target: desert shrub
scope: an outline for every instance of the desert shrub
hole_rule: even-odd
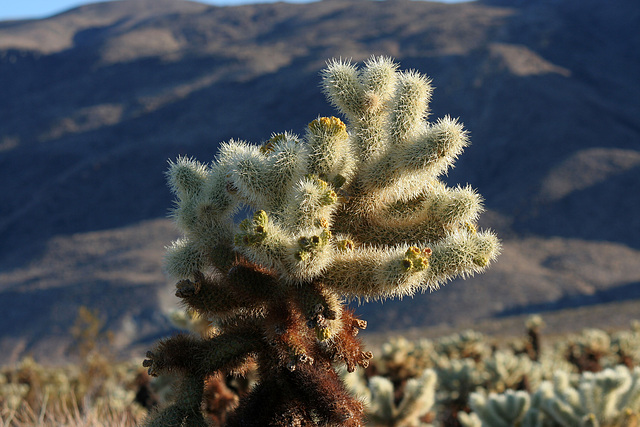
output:
[[[479,334],[461,333],[476,337],[476,348],[488,348],[492,351],[482,357],[452,358],[434,351],[441,343],[466,342],[457,338],[458,334],[435,339],[409,340],[394,336],[379,349],[369,368],[352,372],[342,369],[341,376],[348,390],[364,404],[366,425],[405,427],[494,427],[507,426],[532,427],[598,426],[603,427],[637,427],[640,414],[640,372],[638,367],[628,367],[614,356],[622,352],[619,346],[635,361],[639,355],[633,350],[638,329],[635,321],[629,329],[612,332],[570,334],[558,340],[563,344],[540,347],[539,360],[526,359],[527,353],[514,352],[523,338],[516,337],[496,343],[493,339]],[[27,356],[17,364],[0,368],[0,426],[132,426],[144,419],[150,406],[141,405],[138,394],[146,383],[160,404],[171,403],[173,390],[179,379],[166,376],[149,379],[138,361],[118,362],[91,358],[79,364],[62,366],[45,366]],[[249,377],[213,377],[207,380],[203,410],[207,421],[211,426],[224,425],[228,415],[243,394],[250,389],[256,369],[255,365],[244,373]],[[580,371],[566,357],[571,340],[581,340],[606,333],[613,343],[608,360],[613,364],[597,372]],[[174,315],[183,328],[197,331],[207,330],[198,319],[182,313]],[[91,362],[101,366],[92,371],[83,371]],[[87,372],[100,372],[96,377]]]

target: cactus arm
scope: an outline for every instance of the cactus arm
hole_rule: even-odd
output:
[[[308,166],[309,172],[332,184],[335,188],[339,188],[350,181],[354,172],[354,168],[349,135],[346,129],[346,125],[339,119],[335,117],[319,117],[308,124],[306,139],[309,152]]]
[[[202,377],[223,369],[231,369],[239,366],[245,361],[248,354],[259,350],[263,343],[262,338],[256,330],[247,329],[245,330],[236,330],[232,333],[222,334],[206,340],[201,340],[189,335],[182,334],[160,341],[156,346],[154,350],[147,353],[147,359],[143,362],[143,366],[148,368],[150,375],[156,376],[162,373],[178,371],[197,377]],[[199,364],[194,364],[191,360],[198,360]]]
[[[413,293],[419,288],[427,272],[430,253],[428,248],[419,248],[415,246],[403,245],[386,249],[370,246],[364,246],[342,251],[336,255],[330,269],[324,274],[324,281],[329,288],[347,297],[371,299],[404,295]]]
[[[361,177],[365,189],[382,199],[389,198],[397,194],[404,198],[408,198],[415,193],[416,184],[429,178],[441,175],[451,166],[457,157],[469,143],[467,133],[459,122],[448,116],[423,129],[415,140],[403,145],[391,146],[387,154],[381,157],[378,161],[364,167]],[[417,191],[421,190],[418,184]]]
[[[424,126],[432,91],[431,80],[413,71],[400,73],[398,80],[398,88],[395,96],[393,113],[390,119],[391,127],[391,143],[400,146],[412,140],[417,136],[417,132]]]
[[[141,426],[144,427],[186,426],[191,427],[206,427],[210,424],[206,422],[200,409],[203,397],[204,381],[202,377],[197,375],[187,374],[181,380],[176,392],[176,397],[175,402],[162,410],[155,410],[148,415]]]
[[[191,309],[211,317],[222,318],[234,315],[238,309],[249,310],[255,310],[260,308],[272,297],[280,292],[277,281],[269,272],[256,268],[245,261],[239,261],[226,275],[218,274],[207,276],[198,271],[194,273],[195,281],[183,280],[176,284],[176,295]]]

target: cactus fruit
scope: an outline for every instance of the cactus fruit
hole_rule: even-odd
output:
[[[320,117],[310,122],[305,137],[277,133],[260,146],[234,140],[221,145],[218,155],[209,165],[184,157],[170,164],[168,183],[178,199],[172,216],[185,235],[168,248],[165,265],[168,274],[178,280],[176,294],[188,308],[217,321],[218,333],[205,339],[181,335],[161,341],[144,362],[151,374],[178,370],[185,378],[176,403],[149,418],[146,425],[159,426],[169,421],[188,426],[204,424],[199,408],[204,378],[217,371],[238,369],[251,358],[257,361],[260,381],[229,419],[227,425],[361,425],[362,404],[348,394],[331,362],[340,360],[350,370],[367,365],[372,353],[364,352],[356,333],[367,325],[344,307],[345,299],[381,299],[411,295],[418,291],[431,290],[456,277],[465,277],[484,270],[499,252],[500,243],[492,231],[478,231],[475,224],[482,209],[482,198],[470,187],[447,187],[439,178],[469,143],[468,134],[457,120],[447,117],[431,123],[426,121],[431,91],[430,80],[414,71],[401,72],[392,60],[382,57],[369,59],[361,69],[345,61],[331,61],[322,75],[324,90],[332,104],[346,117],[346,124],[337,117]],[[234,219],[241,207],[254,213],[238,224]]]

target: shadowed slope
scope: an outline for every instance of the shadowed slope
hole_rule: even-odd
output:
[[[42,353],[45,347],[36,347],[59,318],[31,305],[32,297],[14,293],[51,292],[53,281],[76,302],[104,308],[118,329],[127,315],[109,311],[103,289],[140,285],[131,277],[139,267],[136,260],[153,259],[172,238],[164,218],[171,205],[163,177],[167,159],[186,153],[204,160],[214,153],[219,142],[234,138],[258,142],[271,132],[290,130],[298,134],[318,115],[334,114],[318,89],[318,73],[328,57],[344,57],[358,61],[379,54],[394,56],[406,67],[418,69],[437,81],[431,117],[462,117],[473,141],[450,174],[450,182],[469,183],[484,195],[487,211],[482,222],[507,239],[503,259],[487,274],[402,303],[408,320],[398,321],[397,326],[428,325],[484,318],[516,308],[582,294],[606,295],[607,289],[638,282],[640,274],[639,199],[629,190],[637,187],[639,172],[640,111],[638,9],[634,0],[617,0],[615,7],[602,0],[524,1],[484,1],[452,5],[403,1],[372,2],[326,1],[302,5],[278,4],[218,8],[191,2],[131,0],[84,6],[46,19],[0,23],[0,76],[4,95],[0,100],[0,293],[11,298],[11,307],[38,327],[18,327],[11,333],[27,342],[27,349]],[[133,257],[127,267],[117,263],[96,267],[105,254],[98,254],[83,268],[84,237],[118,235],[124,232],[133,237],[118,239],[112,250]],[[361,308],[373,328],[398,318],[393,303]],[[151,310],[165,284],[158,257],[145,278]],[[556,253],[564,260],[579,259],[577,268],[594,274],[568,274],[562,263],[543,263],[544,252]],[[61,269],[50,261],[55,252],[69,258]],[[130,253],[140,235],[149,246]],[[142,315],[134,326],[154,324]],[[65,319],[56,328],[64,334],[69,324]]]

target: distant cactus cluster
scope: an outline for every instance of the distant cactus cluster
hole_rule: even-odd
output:
[[[222,144],[216,157],[208,165],[183,156],[171,164],[167,178],[177,198],[173,216],[185,236],[171,244],[166,257],[166,271],[177,280],[176,294],[189,309],[218,324],[217,332],[204,338],[184,334],[161,341],[144,362],[152,375],[177,371],[184,379],[173,404],[149,418],[148,426],[174,425],[205,426],[201,411],[205,378],[217,372],[240,372],[248,362],[257,363],[259,380],[226,421],[229,426],[305,425],[362,426],[362,403],[349,394],[334,368],[337,361],[349,371],[368,366],[372,353],[364,351],[356,334],[367,325],[344,306],[347,299],[385,299],[436,289],[446,281],[483,271],[497,255],[501,244],[492,232],[478,230],[476,224],[483,199],[469,186],[449,187],[440,179],[470,141],[460,122],[447,116],[430,123],[427,119],[432,88],[429,79],[414,71],[400,71],[392,60],[380,57],[367,60],[362,68],[343,61],[331,61],[322,74],[324,92],[346,120],[321,116],[310,123],[304,136],[278,132],[260,145],[233,140]],[[249,212],[248,218],[236,222],[239,212]]]
[[[513,426],[528,427],[550,426],[603,427],[637,427],[640,423],[640,367],[630,370],[622,364],[614,368],[609,368],[597,373],[585,372],[580,375],[574,375],[565,371],[555,371],[552,380],[544,381],[535,392],[507,390],[504,394],[473,392],[470,397],[471,414],[461,413],[460,418],[464,427],[509,427]]]
[[[337,372],[349,393],[364,404],[364,425],[372,427],[564,427],[570,426],[640,427],[640,323],[635,321],[629,329],[611,332],[590,328],[581,333],[555,338],[556,344],[549,343],[545,338],[534,361],[527,349],[533,327],[538,335],[534,341],[541,345],[541,319],[537,316],[527,323],[527,338],[496,339],[473,331],[465,331],[435,339],[408,340],[398,336],[380,346],[368,367],[350,372],[343,366]],[[15,366],[0,368],[0,425],[132,426],[142,421],[154,405],[170,405],[181,392],[179,375],[161,375],[150,380],[140,365],[139,360],[113,364],[94,353],[79,364],[62,367],[43,366],[28,357]],[[244,366],[243,376],[218,374],[207,377],[204,385],[202,412],[210,426],[224,425],[258,381],[256,363]],[[194,313],[171,313],[171,320],[179,327],[205,337],[216,331]],[[588,357],[604,338],[612,343],[596,364],[588,364],[594,371],[585,370],[568,359],[581,360]]]
[[[504,342],[499,346],[488,337],[473,331],[465,331],[433,340],[409,341],[399,336],[381,346],[381,353],[366,370],[343,374],[348,388],[367,403],[365,410],[369,426],[421,427],[640,427],[640,350],[640,324],[633,322],[631,329],[610,333],[597,329],[585,329],[582,333],[569,335],[555,345],[542,349],[540,329],[544,323],[539,316],[532,316],[527,322],[527,339]],[[590,358],[595,349],[603,350],[598,364],[589,364],[590,371],[576,361]],[[539,346],[534,358],[527,349],[532,341]],[[604,349],[602,342],[616,343]]]

